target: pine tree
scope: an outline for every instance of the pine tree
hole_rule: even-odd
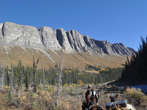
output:
[[[125,65],[125,67],[122,73],[121,81],[126,81],[132,83],[147,83],[147,36],[146,39],[141,38],[142,44],[141,44],[139,49],[137,53],[136,51],[136,54],[131,57],[131,59],[128,59]]]
[[[5,69],[6,75],[6,85],[9,86],[10,81],[9,70],[8,65]]]
[[[29,87],[29,68],[27,68],[26,71],[23,71],[24,76],[25,76],[24,80],[25,86],[25,90],[28,91]]]

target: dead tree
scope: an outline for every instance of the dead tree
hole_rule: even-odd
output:
[[[4,87],[4,80],[5,76],[2,66],[0,64],[0,74],[1,86],[2,90]]]
[[[37,83],[36,79],[37,75],[36,74],[37,70],[37,66],[39,62],[39,57],[36,61],[33,55],[33,83],[32,88],[33,86],[33,92],[36,92],[37,90]]]
[[[10,87],[10,93],[13,94],[14,90],[14,75],[13,66],[11,64],[11,71],[9,71],[10,77],[10,85],[9,83]]]
[[[42,79],[43,89],[45,89],[46,85],[45,72],[44,68],[42,71]]]
[[[60,107],[61,101],[60,103],[61,99],[62,87],[62,79],[63,65],[63,57],[61,56],[59,64],[57,70],[58,68],[58,80],[57,93],[57,103],[56,101],[58,107],[59,105]]]

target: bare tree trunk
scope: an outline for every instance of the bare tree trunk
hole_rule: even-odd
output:
[[[58,68],[59,72],[58,70],[58,84],[57,88],[58,86],[57,93],[57,106],[60,106],[61,102],[60,103],[61,99],[62,87],[62,79],[63,65],[63,58],[61,56],[60,62]]]
[[[1,86],[2,90],[4,87],[4,79],[5,75],[2,67],[0,64],[0,74]]]
[[[4,83],[5,79],[5,74],[2,69],[2,73],[1,86],[2,90],[4,88],[5,82]]]
[[[9,83],[10,87],[10,93],[13,94],[14,90],[14,78],[13,67],[11,66],[10,79],[10,85]]]
[[[46,85],[45,72],[44,68],[43,70],[43,74],[42,72],[43,77],[42,77],[43,89],[45,89]]]

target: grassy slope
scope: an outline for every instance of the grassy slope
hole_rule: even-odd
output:
[[[84,53],[76,54],[67,54],[59,52],[53,52],[49,50],[48,51],[48,52],[50,56],[55,62],[53,62],[42,52],[38,50],[32,49],[25,49],[17,47],[5,48],[1,47],[0,50],[0,63],[5,66],[8,65],[13,64],[17,64],[19,60],[21,60],[23,64],[28,66],[32,66],[32,60],[34,55],[36,59],[37,58],[40,58],[39,67],[44,67],[46,68],[51,67],[60,62],[60,59],[63,58],[64,67],[69,68],[73,68],[84,69],[84,68],[86,64],[95,65],[103,66],[108,67],[119,67],[124,63],[126,59],[125,57],[117,56],[99,56],[89,55]]]

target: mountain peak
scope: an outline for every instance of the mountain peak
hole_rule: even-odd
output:
[[[62,28],[57,29],[55,30],[50,27],[46,26],[44,26],[39,29],[36,28],[36,27],[25,25],[21,25],[11,22],[0,23],[0,44],[3,45],[7,45],[11,44],[11,46],[16,46],[27,47],[44,49],[44,48],[56,51],[61,50],[68,53],[77,52],[84,52],[97,55],[121,55],[126,56],[134,54],[134,50],[126,47],[121,43],[118,43],[112,44],[107,41],[101,41],[95,40],[81,34],[77,31],[73,30],[69,31],[66,31]]]

